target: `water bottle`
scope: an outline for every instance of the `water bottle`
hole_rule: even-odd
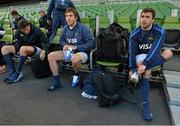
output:
[[[68,50],[64,51],[64,58],[66,62],[69,62],[71,60],[72,52],[73,51],[72,48],[69,47]]]

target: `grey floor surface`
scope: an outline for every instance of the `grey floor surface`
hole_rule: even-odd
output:
[[[139,88],[135,89],[135,94],[133,95],[127,92],[125,97],[129,99],[139,101],[139,105],[134,105],[124,102],[112,107],[108,108],[100,108],[96,100],[91,100],[80,97],[81,90],[79,87],[75,88],[71,88],[70,85],[71,74],[65,72],[61,74],[62,80],[62,88],[54,92],[48,92],[46,89],[52,81],[52,78],[36,79],[32,74],[29,66],[25,65],[23,69],[24,78],[21,82],[11,85],[7,85],[2,81],[5,74],[0,76],[0,124],[32,125],[35,124],[37,125],[44,124],[50,125],[55,124],[66,124],[91,125],[96,124],[107,125],[105,124],[112,125],[128,124],[131,125],[167,125],[171,124],[169,113],[164,94],[162,88],[158,87],[152,87],[150,93],[150,100],[152,113],[154,114],[154,120],[150,122],[144,121],[141,115],[140,95]]]

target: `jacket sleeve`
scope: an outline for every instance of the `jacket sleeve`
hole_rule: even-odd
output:
[[[94,41],[92,33],[87,27],[84,27],[82,31],[82,38],[84,42],[84,44],[77,45],[77,50],[81,52],[89,51],[89,50],[93,49],[95,44]]]
[[[132,72],[134,72],[136,68],[136,58],[135,58],[137,54],[137,48],[138,44],[134,41],[132,32],[129,39],[129,48],[128,46],[129,50],[129,67]]]
[[[53,10],[55,6],[55,1],[57,0],[51,0],[51,1],[48,8],[47,15],[47,19],[51,19],[51,15]]]
[[[155,58],[160,52],[164,42],[165,38],[165,30],[163,29],[162,28],[160,32],[159,30],[159,34],[157,34],[155,39],[150,50],[147,55],[144,61],[143,60],[143,64],[147,67],[150,65]]]
[[[38,36],[40,39],[43,49],[48,53],[49,53],[50,45],[50,41],[49,40],[41,30],[39,28]]]

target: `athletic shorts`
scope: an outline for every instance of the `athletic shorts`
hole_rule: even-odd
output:
[[[82,59],[81,58],[81,63],[86,63],[88,59],[88,55],[84,52],[78,52],[74,54],[79,55],[80,55]],[[73,56],[72,57],[73,59]]]
[[[141,63],[139,62],[143,62],[147,55],[148,54],[138,54],[140,55],[136,55],[136,64]]]
[[[42,50],[41,48],[34,46],[33,46],[35,49],[35,51],[33,55],[32,54],[33,57],[40,56],[40,54]]]

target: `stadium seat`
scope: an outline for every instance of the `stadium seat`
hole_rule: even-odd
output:
[[[166,29],[180,29],[180,23],[178,18],[176,17],[169,17],[171,16],[167,17],[166,18],[164,22],[163,27]]]
[[[13,35],[7,35],[5,34],[2,39],[4,41],[8,43],[12,43],[13,41]]]
[[[90,21],[88,17],[84,17],[86,18],[82,18],[80,19],[81,23],[85,25],[90,28]]]
[[[6,28],[5,31],[7,35],[12,35],[13,33],[12,29],[10,28]]]
[[[61,36],[62,30],[62,28],[58,28],[56,35],[57,36]]]
[[[40,27],[41,31],[44,31],[42,32],[46,34],[45,28],[41,28]]]
[[[102,28],[107,28],[109,24],[109,21],[107,17],[100,17],[100,21],[99,24],[100,22],[99,27]]]
[[[123,16],[118,18],[118,22],[116,22],[124,28],[128,29],[130,32],[132,30],[130,17],[126,16]]]
[[[173,30],[169,29],[167,30],[166,31],[166,36],[164,44],[165,48],[166,47],[177,49],[179,48],[180,44],[180,30]]]
[[[58,36],[56,35],[54,39],[54,43],[59,44],[59,42],[60,36]]]

